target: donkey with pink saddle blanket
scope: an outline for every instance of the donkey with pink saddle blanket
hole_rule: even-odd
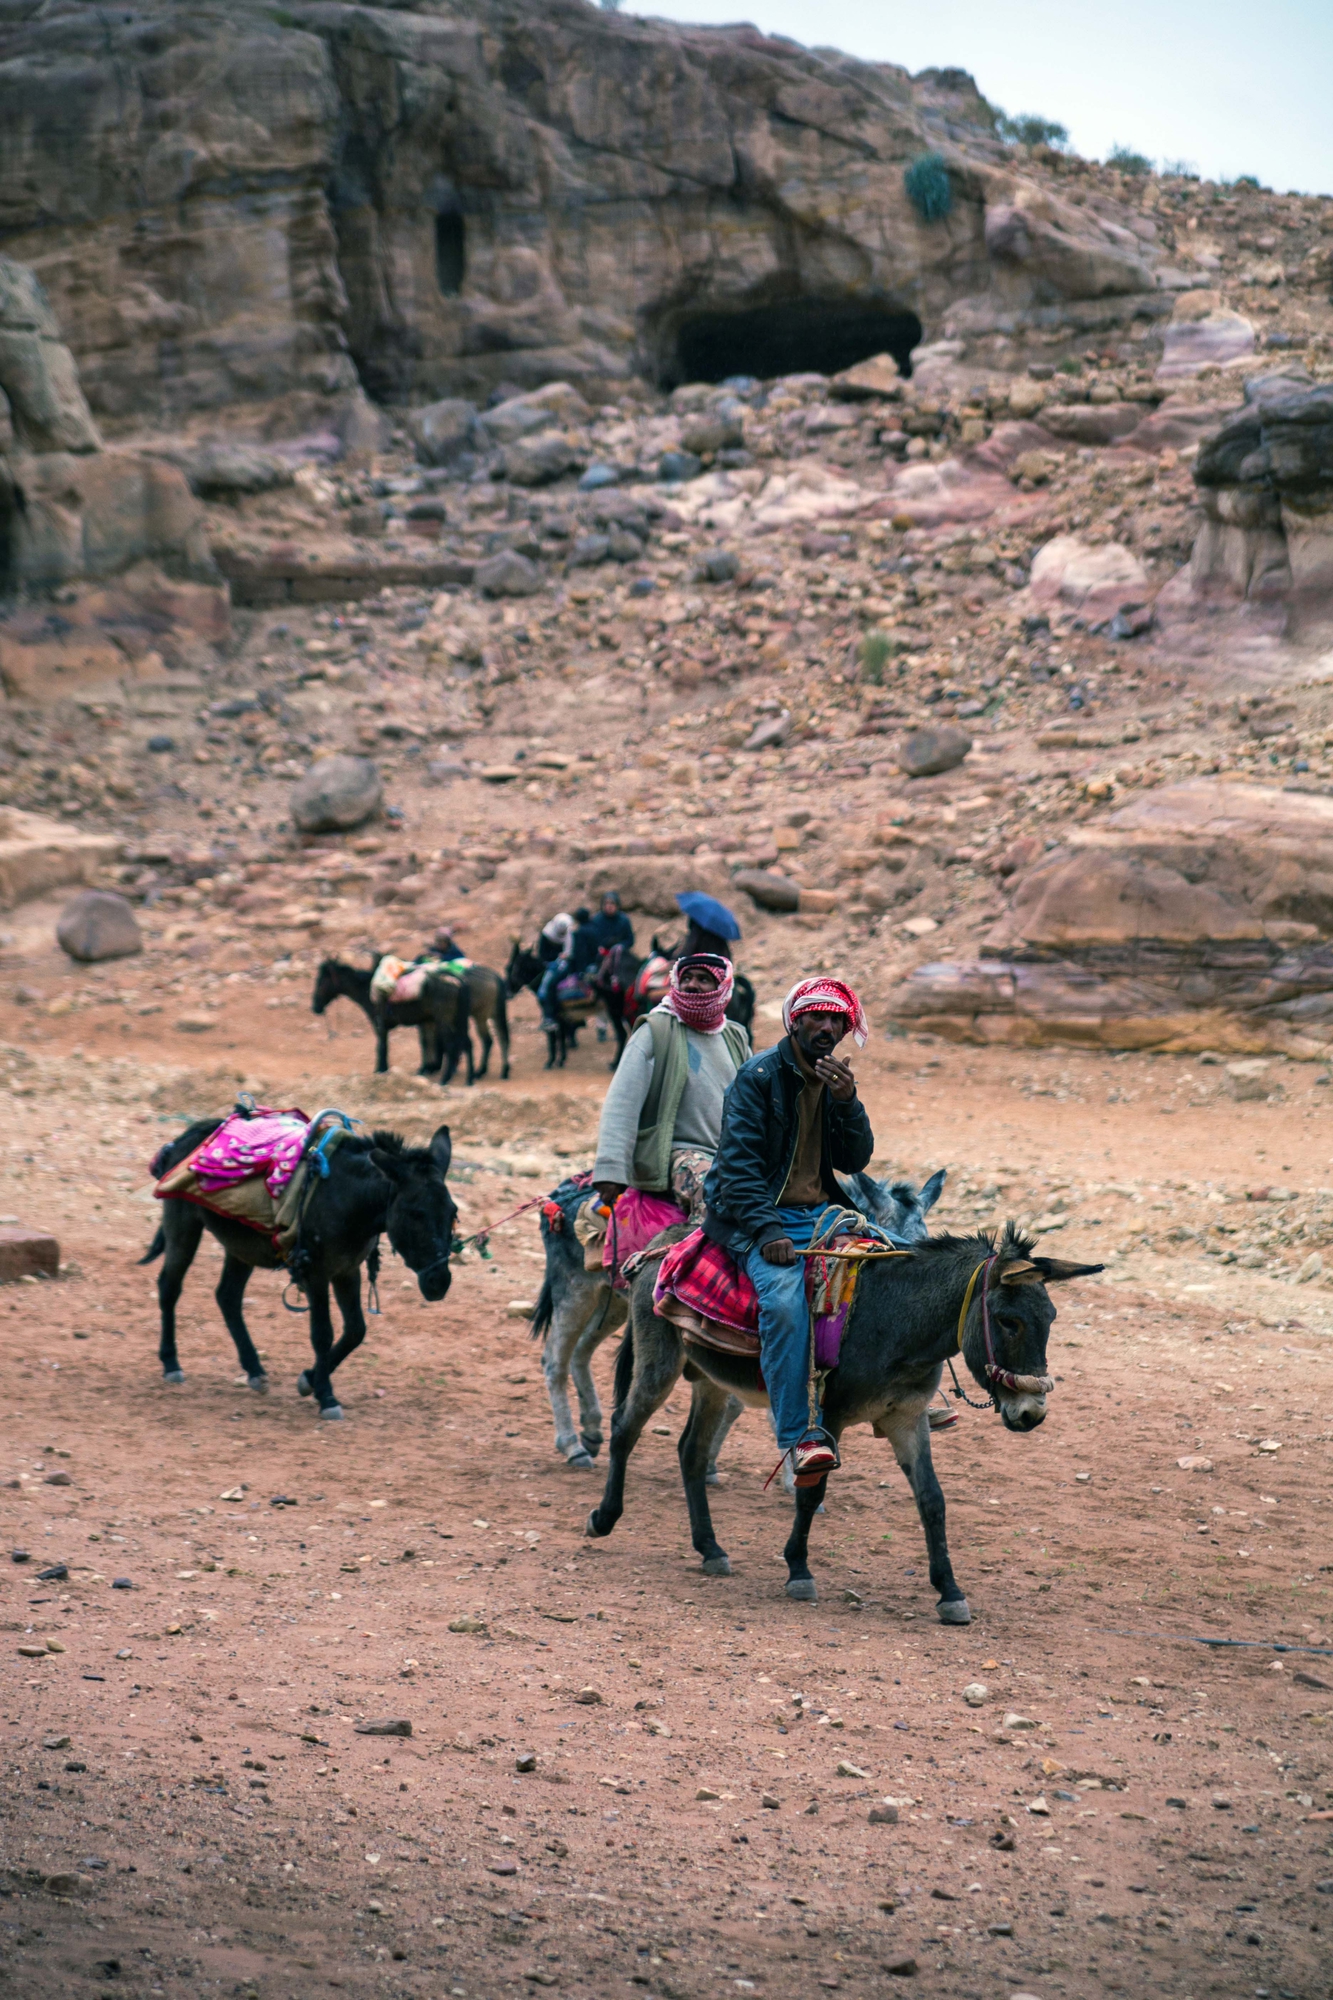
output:
[[[450,1263],[457,1211],[445,1181],[452,1151],[448,1126],[440,1126],[427,1147],[410,1147],[396,1132],[352,1132],[344,1120],[325,1134],[293,1112],[197,1121],[159,1151],[151,1164],[162,1202],[161,1221],[142,1264],[166,1252],[158,1284],[161,1325],[159,1357],[166,1382],[184,1381],[176,1346],[176,1306],[206,1227],[226,1253],[215,1296],[251,1388],[263,1393],[269,1379],[243,1318],[244,1293],[253,1269],[283,1270],[308,1301],[314,1362],[298,1379],[299,1394],[314,1396],[321,1418],[340,1418],[344,1413],[332,1386],[333,1372],[365,1337],[360,1278],[363,1264],[374,1283],[382,1234],[416,1276],[423,1300],[441,1302],[451,1284]],[[293,1194],[297,1204],[289,1236],[282,1230],[281,1202]],[[337,1301],[344,1331],[335,1344],[329,1300],[330,1289]]]

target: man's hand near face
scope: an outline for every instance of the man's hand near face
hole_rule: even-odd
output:
[[[840,1103],[850,1102],[855,1095],[855,1081],[849,1062],[833,1056],[819,1057],[814,1064],[815,1074],[826,1084],[833,1099]]]

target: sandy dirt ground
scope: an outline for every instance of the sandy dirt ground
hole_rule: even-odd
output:
[[[984,1051],[877,1038],[858,1065],[885,1162],[918,1173],[949,1165],[943,1227],[1026,1214],[1064,1255],[1106,1259],[1105,1277],[1060,1290],[1049,1420],[1028,1439],[973,1410],[935,1442],[955,1565],[975,1616],[965,1630],[937,1624],[914,1506],[884,1444],[856,1432],[811,1542],[820,1602],[794,1605],[782,1593],[786,1517],[767,1429],[751,1414],[731,1434],[713,1512],[735,1574],[705,1579],[690,1549],[673,1445],[688,1405],[678,1389],[632,1463],[625,1520],[606,1543],[582,1536],[601,1479],[557,1460],[538,1356],[511,1304],[535,1297],[541,1265],[531,1217],[496,1236],[493,1261],[463,1260],[445,1304],[429,1308],[390,1256],[371,1337],[338,1378],[348,1420],[322,1425],[294,1388],[309,1349],[273,1278],[253,1282],[249,1319],[274,1381],[266,1400],[247,1392],[210,1294],[219,1259],[206,1245],[182,1301],[183,1387],[158,1379],[146,1159],[189,1111],[220,1107],[240,1080],[312,1109],[328,1102],[423,1138],[442,1114],[400,1035],[390,1078],[371,1084],[369,1034],[343,1010],[332,1039],[307,1015],[307,973],[236,988],[206,1047],[131,1009],[60,1019],[4,1007],[0,1209],[59,1234],[66,1274],[1,1292],[4,1695],[0,1990],[20,1997],[379,1995],[491,2000],[540,1987],[573,1996],[929,1992],[966,2000],[1113,1994],[1316,1999],[1333,1974],[1333,1626],[1329,1618],[1329,1291],[1297,1275],[1319,1242],[1330,1094],[1311,1065],[1293,1066],[1283,1101],[1234,1104],[1187,1060]],[[530,1003],[520,1000],[511,1083],[445,1095],[464,1228],[503,1213],[587,1159],[606,1053],[588,1038],[560,1077],[544,1077]],[[411,1736],[361,1731],[401,1720]]]

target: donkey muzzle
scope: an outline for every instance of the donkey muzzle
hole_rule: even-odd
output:
[[[421,1269],[417,1274],[419,1288],[424,1299],[428,1302],[438,1302],[446,1296],[452,1281],[450,1259],[447,1254]]]

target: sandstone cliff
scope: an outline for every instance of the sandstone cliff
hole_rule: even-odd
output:
[[[842,366],[876,350],[906,354],[945,329],[985,330],[1082,303],[1099,319],[1157,313],[1151,225],[1108,202],[1078,207],[1021,174],[982,128],[975,88],[951,71],[922,78],[737,28],[706,30],[620,17],[571,0],[542,5],[336,4],[189,6],[166,0],[110,11],[52,0],[6,9],[0,32],[0,223],[9,253],[39,273],[99,419],[176,422],[196,412],[285,399],[297,420],[366,390],[384,401],[412,401],[556,379],[613,380],[637,369],[659,382]],[[933,146],[947,159],[952,209],[941,221],[922,222],[903,189],[904,166]]]

